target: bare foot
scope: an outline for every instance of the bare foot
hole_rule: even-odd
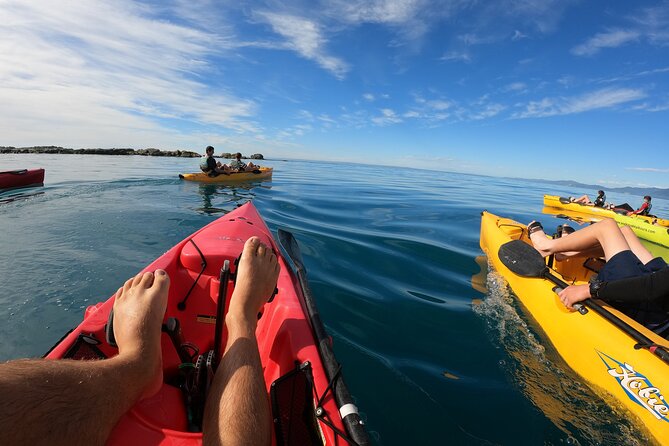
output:
[[[258,312],[270,297],[275,289],[280,268],[275,254],[256,237],[251,237],[246,241],[237,271],[236,285],[232,295],[229,313],[233,318],[241,318],[247,322],[256,321]]]
[[[138,370],[142,375],[138,378],[146,381],[145,397],[151,395],[158,391],[162,383],[162,363],[160,339],[161,335],[161,327],[166,309],[170,281],[165,271],[156,269],[155,273],[147,272],[141,273],[125,282],[124,286],[117,291],[114,304],[114,335],[119,348],[119,358],[126,358],[131,361],[138,361]]]

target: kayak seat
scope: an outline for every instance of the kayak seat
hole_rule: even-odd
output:
[[[595,273],[599,273],[599,272],[603,267],[606,263],[606,261],[600,258],[589,257],[589,258],[584,261],[583,266],[585,268]]]
[[[195,274],[199,274],[202,270],[202,256],[204,256],[207,265],[202,275],[208,275],[214,277],[218,277],[225,260],[229,260],[232,265],[236,257],[229,253],[235,253],[239,254],[243,248],[244,241],[237,239],[223,239],[210,236],[203,235],[192,238],[193,243],[188,243],[183,246],[180,255],[180,261],[183,267]]]

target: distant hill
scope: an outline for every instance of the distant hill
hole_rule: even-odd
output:
[[[536,181],[544,183],[556,184],[564,186],[581,188],[586,189],[594,189],[596,190],[601,189],[607,192],[617,192],[640,196],[649,195],[654,198],[669,199],[669,189],[665,189],[652,187],[620,187],[616,188],[603,186],[594,184],[585,184],[570,180],[545,180],[537,179],[531,181]]]

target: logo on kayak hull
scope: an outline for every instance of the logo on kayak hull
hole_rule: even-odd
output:
[[[599,356],[608,368],[608,373],[615,379],[631,400],[638,404],[652,414],[659,420],[669,422],[669,407],[664,397],[659,389],[653,386],[651,382],[642,374],[634,370],[632,366],[626,363],[622,363],[601,352],[597,352]]]

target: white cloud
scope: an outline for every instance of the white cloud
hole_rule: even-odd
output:
[[[444,54],[439,60],[446,61],[460,61],[468,63],[472,61],[470,54],[467,52],[462,52],[452,51]]]
[[[363,95],[363,99],[364,99],[369,102],[373,102],[376,99],[374,95],[370,93],[366,93],[364,94]]]
[[[511,36],[512,41],[517,41],[528,37],[527,35],[518,30],[514,30],[514,33],[512,37]]]
[[[395,113],[396,112],[391,109],[384,108],[386,109],[381,109],[381,116],[379,116],[372,118],[372,122],[377,125],[383,126],[400,123],[402,122],[402,118]]]
[[[576,97],[566,98],[562,97],[554,98],[545,98],[539,101],[532,101],[525,106],[525,110],[514,114],[514,118],[546,117],[550,116],[574,114],[598,109],[609,108],[622,104],[638,100],[646,97],[646,93],[638,89],[623,88],[617,89],[609,88],[611,89],[603,89]]]
[[[426,101],[426,105],[432,109],[436,110],[441,111],[445,110],[451,107],[452,104],[448,101],[439,99],[440,100],[434,100]]]
[[[625,168],[625,170],[640,171],[641,172],[662,173],[669,173],[669,168],[661,168],[641,167],[628,167],[630,168]]]
[[[469,119],[474,120],[480,120],[487,119],[493,117],[497,115],[507,108],[507,107],[501,104],[493,103],[485,104],[480,110],[476,110],[470,113]]]
[[[594,36],[583,43],[571,49],[571,53],[580,56],[590,56],[595,54],[604,48],[615,48],[632,41],[638,40],[640,36],[639,32],[632,30],[612,30],[605,33],[599,33]]]
[[[403,24],[412,21],[417,15],[426,2],[422,0],[343,0],[341,1],[333,1],[330,6],[342,19],[349,22],[362,23]]]
[[[218,126],[240,132],[257,132],[257,125],[248,119],[254,115],[256,106],[254,102],[237,98],[221,89],[211,90],[199,77],[210,74],[209,58],[235,46],[228,36],[210,33],[158,20],[146,8],[129,1],[118,0],[112,3],[94,0],[59,3],[6,0],[0,4],[0,102],[4,104],[0,127],[6,143],[31,144],[35,141],[72,145],[105,143],[117,145],[145,144],[149,141],[193,141],[160,123],[160,119],[174,119],[202,126]]]
[[[305,59],[312,60],[339,79],[343,79],[349,69],[346,63],[342,60],[328,54],[325,48],[327,41],[318,23],[314,21],[301,17],[293,15],[268,12],[256,12],[257,17],[270,25],[274,31],[286,39],[285,48],[296,52]]]
[[[505,85],[507,86],[502,87],[502,92],[523,92],[527,91],[527,85],[523,82],[514,82],[512,83]]]

